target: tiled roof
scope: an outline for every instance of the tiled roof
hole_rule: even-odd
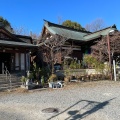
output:
[[[21,42],[8,41],[4,40],[0,40],[0,45],[13,46],[27,47],[30,48],[37,48],[37,46],[32,44]]]
[[[45,21],[45,27],[53,34],[57,34],[71,39],[78,40],[84,40],[84,37],[82,37],[88,34],[88,32],[75,30],[73,29],[71,29],[67,27],[61,26],[63,25],[59,25],[52,23],[51,23],[47,21]]]
[[[10,46],[24,47],[31,48],[37,48],[37,46],[32,44],[32,38],[30,36],[20,35],[14,34],[10,32],[7,30],[5,30],[7,29],[1,26],[0,27],[0,32],[9,38],[5,39],[7,38],[1,38],[0,41],[0,47],[1,45]]]
[[[96,38],[100,36],[104,36],[108,34],[110,31],[115,30],[117,29],[115,28],[111,26],[111,27],[106,28],[92,33],[85,36],[84,35],[84,39],[87,41],[90,40],[94,38]]]
[[[45,20],[45,26],[52,34],[56,34],[66,37],[70,39],[82,41],[88,41],[92,39],[99,38],[101,36],[107,35],[111,30],[117,30],[115,26],[111,26],[98,31],[92,33],[85,31],[80,31],[69,28],[61,25],[55,24]]]

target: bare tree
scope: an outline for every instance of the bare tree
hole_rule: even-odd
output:
[[[87,31],[94,32],[102,29],[106,27],[105,23],[104,23],[103,19],[99,18],[98,18],[92,22],[88,24],[86,24],[85,28]]]
[[[28,30],[24,28],[26,27],[21,26],[19,27],[14,27],[13,29],[13,33],[16,34],[21,35],[30,36],[33,40],[33,44],[37,44],[37,42],[40,36],[38,35],[40,34],[34,33],[32,31],[28,31]]]
[[[32,33],[34,32],[30,31],[23,26],[19,26],[21,27],[14,27],[13,30],[15,34],[21,35],[25,35],[30,36],[34,39],[38,39],[39,37],[40,36],[36,33]]]
[[[33,39],[39,39],[40,36],[36,33],[30,33],[30,35],[32,38]]]
[[[14,27],[13,30],[15,34],[24,35],[29,35],[29,33],[27,29],[24,28],[26,27],[21,26],[19,27]]]
[[[53,36],[49,36],[49,40],[48,38],[47,40],[48,36],[46,37],[45,38],[47,39],[44,39],[44,37],[42,38],[40,44],[38,45],[40,48],[41,50],[42,48],[43,56],[50,65],[51,67],[52,73],[54,73],[54,64],[57,58],[56,56],[58,53],[58,56],[62,58],[63,55],[68,54],[69,51],[70,53],[70,50],[62,50],[62,45],[64,45],[67,39],[68,41],[68,38],[67,38],[59,35],[55,35]]]
[[[108,61],[109,57],[109,51],[111,56],[112,56],[116,54],[119,55],[120,53],[120,48],[119,50],[120,46],[120,32],[115,32],[113,33],[112,33],[108,36],[103,37],[102,40],[98,41],[96,44],[91,47],[92,49],[92,54],[99,60],[105,62],[103,61]],[[110,42],[110,52],[108,49],[108,38]]]
[[[58,24],[61,25],[63,21],[62,16],[58,16],[57,18],[58,20]]]

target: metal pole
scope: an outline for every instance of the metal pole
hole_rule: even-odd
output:
[[[113,64],[114,70],[114,79],[116,82],[116,71],[115,60],[113,60]]]
[[[110,72],[110,77],[112,81],[112,75],[111,62],[111,56],[110,47],[110,43],[109,32],[107,36],[108,49],[109,60]]]

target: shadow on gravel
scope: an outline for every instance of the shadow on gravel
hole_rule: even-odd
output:
[[[92,101],[85,100],[81,100],[72,105],[63,111],[59,113],[56,115],[55,115],[48,119],[46,120],[50,120],[58,116],[63,114],[63,113],[67,112],[70,116],[63,120],[70,120],[68,119],[73,120],[75,120],[79,118],[80,119],[84,118],[96,112],[101,109],[102,109],[107,105],[114,99],[116,98],[111,98],[113,99],[110,99],[106,101],[102,102]],[[76,106],[78,104],[83,102],[86,102],[86,105],[80,109],[78,110],[70,111],[70,109]]]

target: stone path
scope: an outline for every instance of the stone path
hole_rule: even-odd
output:
[[[7,94],[0,93],[0,120],[119,120],[120,118],[120,83],[118,82],[103,81],[99,81],[97,82],[76,83],[75,84],[69,85],[64,88],[60,89],[50,89],[41,91],[37,91],[23,92],[24,93],[18,92],[14,92]],[[43,113],[42,110],[47,108],[56,108],[58,109],[58,113]]]

